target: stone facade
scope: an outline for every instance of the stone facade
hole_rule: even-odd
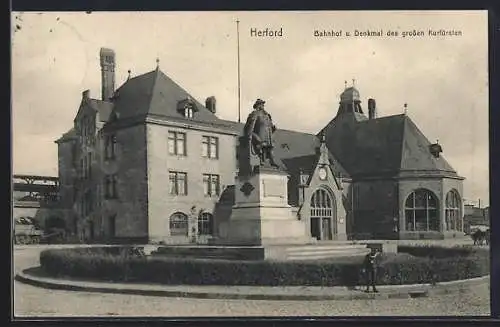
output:
[[[149,235],[150,240],[169,242],[188,242],[188,235],[170,236],[170,218],[175,213],[180,213],[189,216],[193,207],[199,213],[200,211],[214,216],[214,211],[220,194],[228,185],[233,185],[236,167],[236,134],[221,130],[192,126],[186,127],[181,124],[158,121],[147,125],[147,164]],[[170,188],[169,172],[177,172],[186,173],[187,181],[187,195],[176,195],[170,194]],[[168,140],[169,132],[185,133],[185,155],[168,154]],[[215,137],[217,141],[218,153],[216,158],[202,157],[202,140],[204,136]],[[203,174],[219,175],[219,194],[204,195]],[[212,230],[216,228],[212,219]],[[193,227],[190,223],[189,230]],[[201,234],[202,238],[207,236]]]

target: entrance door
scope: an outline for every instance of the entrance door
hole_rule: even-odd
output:
[[[94,239],[94,222],[92,221],[89,222],[89,227],[90,241],[93,241]]]
[[[331,222],[331,218],[322,218],[322,235],[321,239],[324,240],[330,240],[332,239]]]
[[[311,225],[311,236],[315,237],[319,240],[332,240],[333,236],[337,234],[337,225],[334,207],[336,209],[335,199],[327,190],[320,188],[314,192],[311,198],[310,206],[311,208],[311,215],[310,219]]]
[[[108,228],[109,238],[111,238],[111,239],[115,237],[115,223],[116,215],[111,215],[113,216],[109,216],[108,225],[109,223]]]
[[[312,218],[311,217],[311,222],[310,226],[311,232],[311,237],[318,239],[316,240],[321,240],[321,232],[320,219],[316,217]]]

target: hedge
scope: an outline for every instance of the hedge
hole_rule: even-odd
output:
[[[43,251],[40,256],[40,262],[43,269],[49,274],[56,277],[70,277],[82,279],[101,280],[120,282],[126,281],[143,283],[207,285],[251,285],[274,286],[290,285],[301,286],[355,286],[363,282],[360,273],[362,265],[362,258],[350,260],[297,261],[293,262],[228,260],[173,258],[161,256],[140,256],[131,254],[130,248],[80,248],[78,249],[52,249]],[[382,254],[377,271],[378,284],[408,284],[441,282],[483,276],[489,274],[489,253],[486,249],[461,250],[432,247],[425,249],[407,249],[414,253]],[[425,253],[449,253],[448,257],[426,256]]]

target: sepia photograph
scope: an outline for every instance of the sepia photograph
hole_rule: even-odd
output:
[[[124,317],[163,318],[223,317],[490,316],[490,229],[488,11],[168,11],[162,12],[11,12],[12,94],[12,308],[14,318]]]

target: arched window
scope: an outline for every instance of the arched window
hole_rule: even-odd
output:
[[[446,198],[446,230],[459,231],[463,231],[463,227],[461,213],[461,203],[459,195],[457,191],[452,190],[447,193]]]
[[[327,190],[320,188],[314,192],[311,198],[310,205],[311,214],[310,219],[311,236],[319,240],[327,240],[332,239],[332,235],[337,234],[337,224],[335,212],[335,200]]]
[[[176,212],[170,216],[169,224],[170,226],[170,235],[173,236],[188,236],[188,216],[185,214],[181,212]]]
[[[439,225],[438,202],[436,196],[431,191],[423,189],[418,189],[411,193],[408,197],[405,204],[405,209],[406,227],[408,231],[439,231],[440,223]]]
[[[213,233],[213,215],[207,212],[204,212],[199,215],[198,220],[198,234],[201,235],[212,235]]]

